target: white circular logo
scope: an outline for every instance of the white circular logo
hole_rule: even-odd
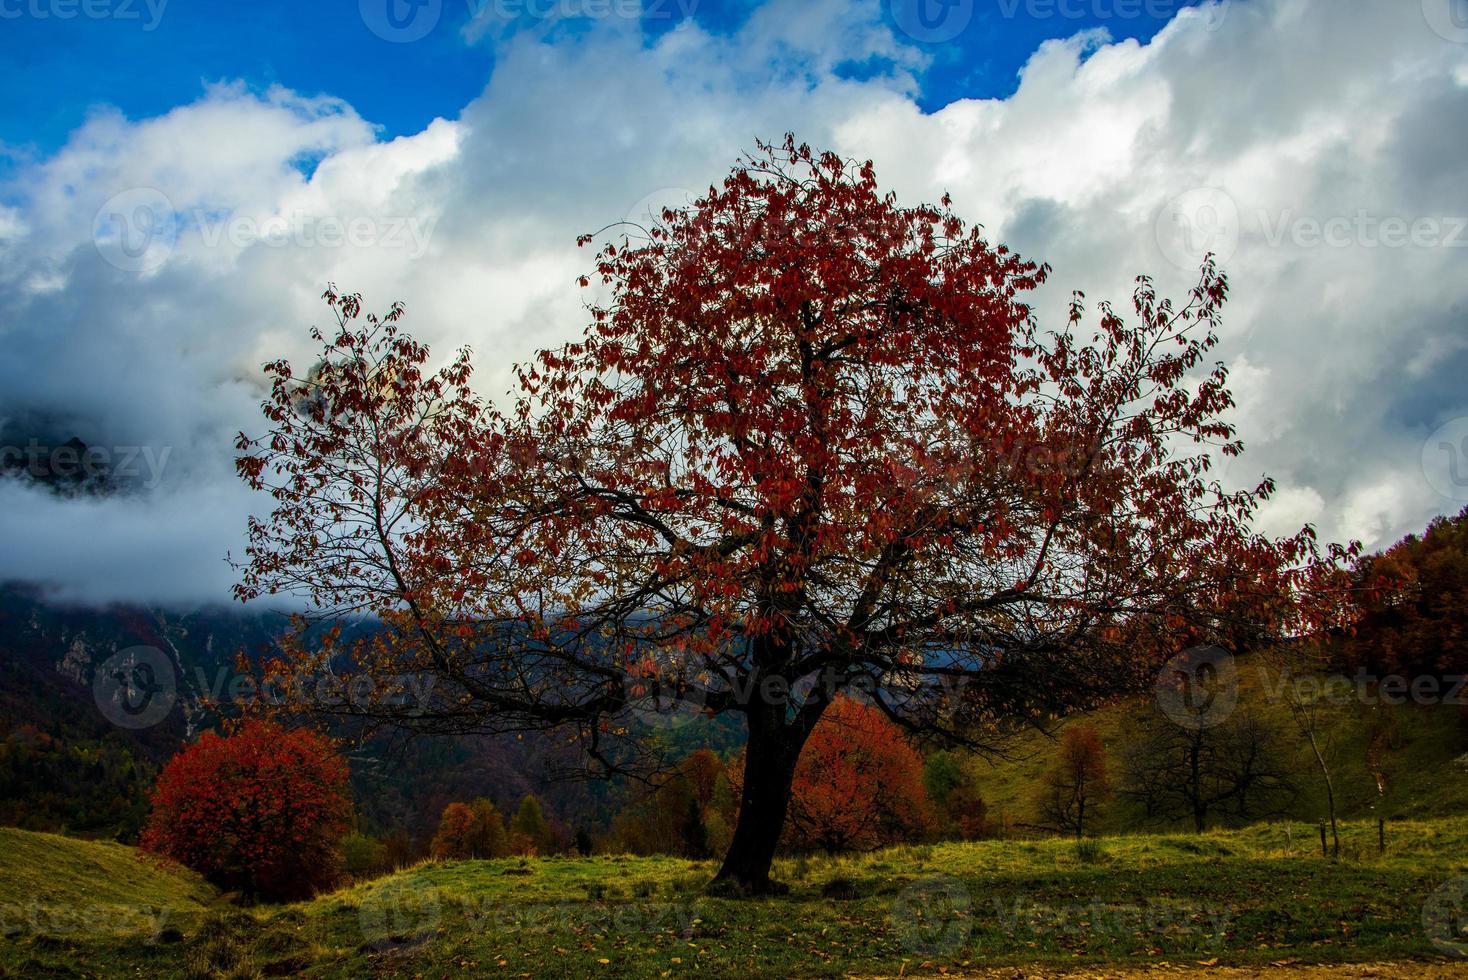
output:
[[[926,957],[939,957],[951,955],[965,945],[973,930],[970,890],[959,880],[946,875],[914,882],[902,891],[892,905],[889,918],[893,930],[905,948],[911,953]]]
[[[889,5],[894,24],[904,33],[916,41],[929,44],[950,41],[959,36],[970,24],[974,11],[974,0],[889,0]]]
[[[1465,906],[1465,901],[1468,897],[1468,878],[1459,877],[1438,888],[1428,899],[1424,906],[1422,920],[1425,933],[1435,948],[1452,956],[1468,958],[1468,910]]]
[[[1226,721],[1236,707],[1238,695],[1238,675],[1233,655],[1217,646],[1199,646],[1187,650],[1170,660],[1159,673],[1156,684],[1156,694],[1158,705],[1167,717],[1181,727],[1198,730],[1214,727]]]
[[[1468,0],[1422,0],[1422,7],[1424,18],[1431,29],[1442,38],[1456,44],[1468,44]]]
[[[1237,251],[1240,235],[1240,217],[1237,205],[1230,195],[1218,188],[1198,188],[1175,197],[1160,210],[1155,221],[1154,234],[1161,253],[1170,262],[1181,269],[1193,271],[1200,267],[1206,255],[1213,253],[1220,263],[1227,261]]]
[[[100,255],[111,265],[126,272],[145,274],[156,271],[168,260],[177,242],[178,228],[172,203],[161,191],[150,187],[128,189],[110,197],[95,214],[93,224],[93,241]]]
[[[1444,498],[1460,502],[1468,502],[1468,417],[1457,417],[1438,428],[1423,444],[1421,455],[1422,471],[1429,485]]]
[[[409,43],[422,39],[438,24],[442,11],[442,0],[359,0],[360,17],[371,32],[386,41],[393,43]]]
[[[379,952],[418,944],[423,938],[436,932],[442,917],[438,891],[422,881],[410,879],[392,879],[365,896],[359,907],[359,924],[365,941]]]
[[[162,651],[152,646],[136,646],[121,650],[96,667],[93,678],[94,699],[101,713],[114,724],[122,728],[139,729],[151,727],[164,719],[172,708],[177,698],[177,676],[172,660]]]

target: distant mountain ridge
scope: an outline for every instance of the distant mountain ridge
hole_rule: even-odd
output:
[[[197,680],[230,672],[236,650],[267,650],[286,623],[283,616],[217,609],[180,613],[121,605],[97,609],[49,603],[36,588],[13,584],[0,586],[0,790],[0,821],[41,829],[61,829],[128,838],[136,831],[155,769],[207,721]],[[151,647],[168,667],[171,700],[167,710],[133,724],[115,724],[93,681],[119,651]],[[97,781],[106,787],[99,791],[120,797],[97,800]],[[77,794],[71,803],[61,787]]]

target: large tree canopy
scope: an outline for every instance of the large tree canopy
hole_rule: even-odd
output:
[[[359,297],[327,292],[339,324],[305,377],[276,361],[264,438],[241,437],[241,475],[276,498],[270,518],[253,521],[238,595],[300,593],[325,617],[374,614],[385,627],[298,657],[375,677],[406,672],[433,675],[432,699],[356,698],[334,707],[429,732],[559,728],[603,767],[631,766],[649,744],[644,722],[679,704],[746,717],[748,743],[739,819],[720,878],[765,889],[802,744],[838,693],[857,689],[899,726],[984,747],[1003,725],[1040,720],[1149,680],[1160,658],[1197,641],[1227,641],[1298,618],[1292,599],[1317,559],[1311,531],[1274,542],[1251,531],[1249,517],[1272,486],[1227,494],[1210,478],[1210,454],[1241,451],[1222,415],[1231,405],[1224,366],[1207,362],[1228,284],[1209,260],[1187,302],[1174,306],[1139,279],[1130,321],[1102,303],[1093,328],[1078,294],[1063,328],[1042,331],[1025,297],[1050,271],[989,242],[942,204],[907,208],[880,190],[872,167],[787,141],[763,145],[699,200],[605,246],[582,284],[595,296],[585,336],[522,367],[510,404],[500,409],[471,392],[469,352],[430,374],[427,350],[401,331],[402,308],[363,317]]]

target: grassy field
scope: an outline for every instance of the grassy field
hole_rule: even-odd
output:
[[[1468,814],[1468,728],[1455,705],[1365,704],[1352,690],[1350,696],[1338,696],[1321,708],[1322,747],[1331,765],[1340,816],[1362,820],[1428,819]],[[1103,741],[1114,781],[1121,775],[1120,749],[1135,737],[1136,719],[1152,706],[1129,700],[1067,721],[1052,737],[1034,731],[1008,747],[1005,760],[968,760],[970,771],[995,823],[1018,827],[1035,820],[1033,793],[1058,751],[1058,733],[1070,725],[1094,725]],[[1267,661],[1257,655],[1238,658],[1238,712],[1251,712],[1279,732],[1279,741],[1299,785],[1300,795],[1289,817],[1314,822],[1327,816],[1323,781],[1307,746],[1294,727],[1286,701],[1279,695],[1280,675]],[[1115,834],[1143,827],[1160,831],[1192,829],[1185,823],[1148,827],[1140,807],[1119,796],[1096,811],[1093,827],[1098,833]],[[1367,758],[1372,728],[1386,723],[1395,731],[1392,746],[1375,760],[1385,776],[1385,792],[1380,794]]]
[[[1345,827],[1346,858],[1323,860],[1312,825],[1262,825],[1238,831],[1108,838],[1082,848],[1067,840],[1005,841],[908,847],[853,857],[781,861],[777,873],[793,886],[789,897],[740,903],[701,895],[714,866],[666,858],[607,857],[428,864],[297,905],[246,909],[227,904],[191,875],[156,866],[126,848],[16,831],[0,831],[5,940],[0,941],[0,974],[8,976],[457,976],[469,971],[508,976],[888,976],[956,972],[1016,965],[1046,969],[1090,964],[1197,965],[1451,960],[1455,949],[1433,944],[1433,937],[1468,944],[1456,918],[1437,929],[1424,926],[1424,907],[1460,897],[1443,887],[1468,874],[1468,818],[1393,824],[1387,854],[1376,854],[1374,826],[1356,822]]]

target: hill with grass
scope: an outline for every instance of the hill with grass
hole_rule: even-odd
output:
[[[1320,702],[1318,736],[1332,776],[1339,816],[1359,820],[1430,819],[1468,814],[1468,716],[1461,707],[1450,704],[1391,703],[1342,676]],[[1052,730],[1026,732],[1005,747],[1003,758],[964,760],[967,770],[987,805],[991,822],[999,829],[1022,832],[1036,823],[1035,795],[1045,772],[1057,758],[1061,734],[1071,726],[1091,726],[1100,734],[1113,784],[1121,782],[1124,751],[1138,739],[1139,722],[1157,709],[1150,699],[1132,699],[1064,720]],[[1255,654],[1237,658],[1237,704],[1233,713],[1258,718],[1274,734],[1273,744],[1290,772],[1300,795],[1282,816],[1311,823],[1328,816],[1323,776],[1306,741],[1295,724],[1282,684],[1288,683],[1266,654]],[[1120,793],[1100,807],[1090,830],[1101,835],[1140,829],[1189,830],[1185,821],[1149,820],[1140,804]],[[1315,676],[1303,678],[1305,694],[1324,689],[1329,677]]]
[[[148,858],[132,847],[106,842],[81,840],[50,834],[0,827],[0,927],[10,952],[17,941],[37,943],[44,949],[75,943],[110,942],[162,944],[192,929],[221,901],[216,890],[191,871]]]
[[[1468,818],[1398,823],[1386,854],[1376,852],[1375,824],[1347,823],[1345,858],[1322,858],[1307,825],[1261,825],[1238,831],[1108,838],[1102,841],[1004,840],[904,847],[860,855],[781,859],[775,872],[792,886],[789,896],[745,901],[704,895],[715,865],[669,858],[613,856],[428,863],[293,905],[242,907],[228,904],[190,874],[158,865],[127,848],[12,830],[0,831],[0,902],[6,910],[0,976],[417,977],[476,975],[583,977],[931,975],[1012,967],[1319,964],[1406,961],[1411,965],[1375,976],[1413,975],[1468,954],[1461,916],[1442,916],[1468,885]]]

